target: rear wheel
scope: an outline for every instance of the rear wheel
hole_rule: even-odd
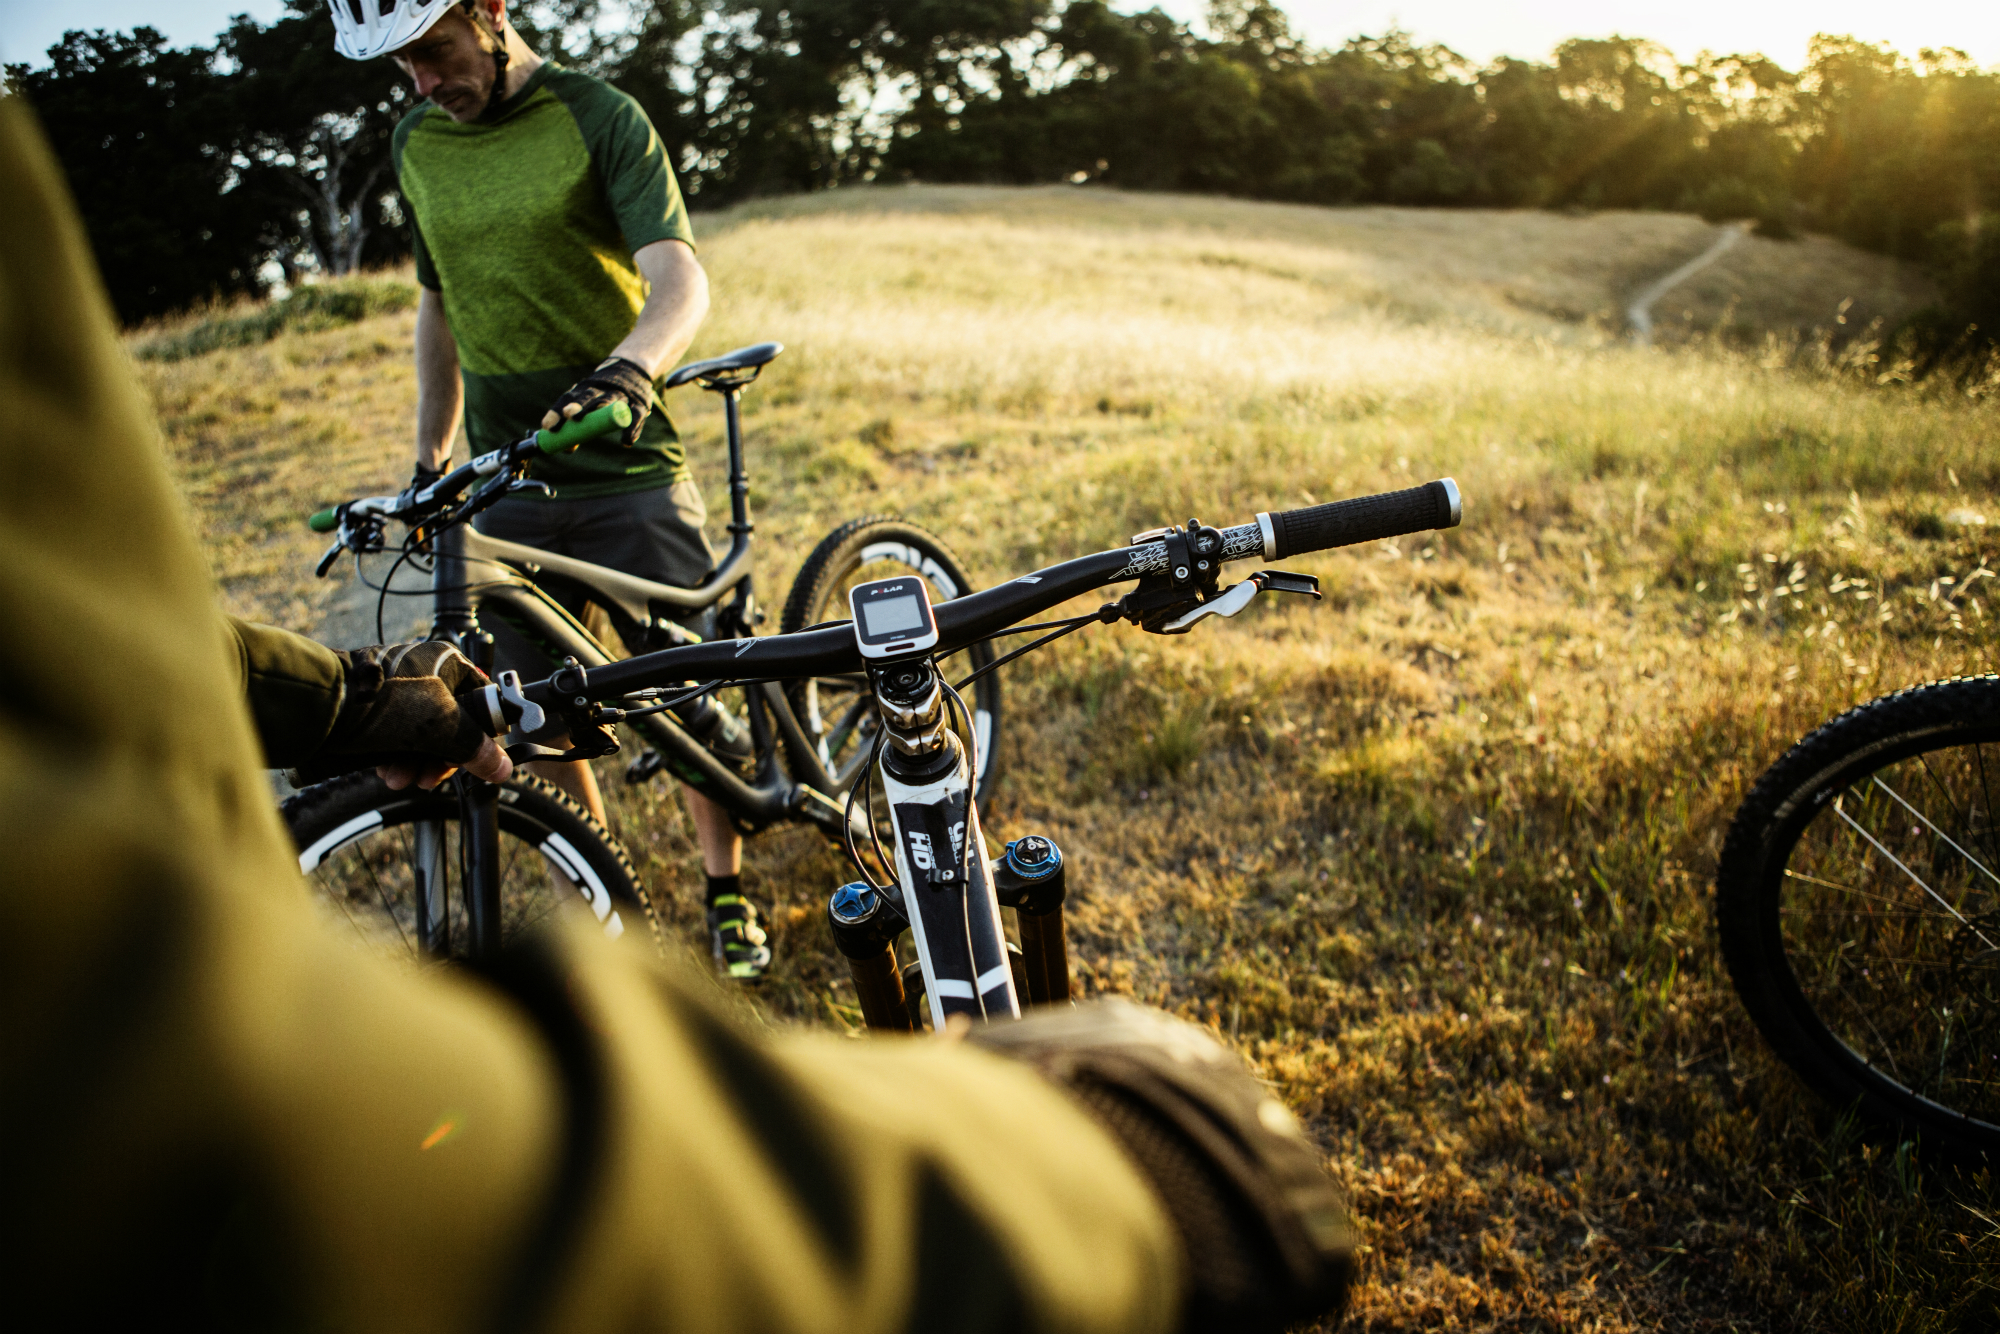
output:
[[[943,541],[918,526],[892,518],[873,516],[850,521],[830,533],[807,558],[791,589],[781,619],[781,633],[791,633],[820,623],[849,620],[848,590],[861,583],[914,574],[926,579],[938,603],[975,591],[971,582]],[[788,686],[792,706],[840,790],[845,792],[870,754],[879,732],[873,696],[862,673],[847,676],[823,676]],[[970,691],[971,735],[977,759],[976,798],[988,799],[999,768],[997,745],[1001,711],[998,674],[982,677]],[[946,679],[963,676],[994,661],[992,642],[984,640],[939,666]]]
[[[470,939],[466,902],[460,807],[451,783],[429,793],[412,787],[393,792],[371,772],[354,774],[305,789],[283,803],[283,814],[321,914],[337,928],[383,956],[412,961],[422,958],[419,904],[431,903],[432,956],[465,955]],[[585,913],[611,935],[653,930],[650,904],[622,847],[589,814],[549,784],[519,772],[499,789],[502,944],[561,912]]]
[[[1959,1149],[2000,1150],[2000,769],[2000,677],[1982,677],[1917,686],[1855,708],[1804,738],[1760,779],[1734,819],[1718,868],[1716,912],[1722,949],[1739,993],[1767,1040],[1807,1083],[1834,1103]]]

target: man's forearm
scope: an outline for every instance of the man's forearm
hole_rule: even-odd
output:
[[[680,241],[661,241],[642,248],[634,254],[635,263],[650,285],[649,294],[631,332],[610,354],[634,362],[655,376],[677,363],[689,347],[710,306],[707,278],[692,249]]]
[[[445,318],[441,295],[427,288],[421,290],[416,324],[415,351],[418,395],[416,441],[416,462],[420,467],[440,468],[449,457],[463,411],[463,393],[457,345]]]

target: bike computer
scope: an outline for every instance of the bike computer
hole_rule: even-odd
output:
[[[937,623],[929,601],[927,584],[922,577],[908,576],[859,584],[850,590],[849,597],[857,646],[864,658],[879,660],[899,657],[934,647],[939,639]]]

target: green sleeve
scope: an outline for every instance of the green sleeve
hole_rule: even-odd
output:
[[[310,759],[330,733],[342,703],[344,675],[339,659],[326,647],[306,637],[232,617],[224,617],[229,652],[237,668],[237,680],[246,701],[269,768],[291,768]]]
[[[1003,1059],[929,1039],[851,1041],[753,1032],[724,1017],[713,980],[662,968],[643,929],[610,941],[587,913],[482,970],[397,967],[330,934],[272,802],[243,689],[259,665],[287,659],[296,682],[325,666],[298,646],[218,631],[211,576],[190,532],[59,173],[18,96],[0,104],[0,460],[11,480],[0,513],[0,849],[0,1177],[7,1195],[0,1276],[10,1309],[61,1311],[66,1327],[411,1331],[672,1329],[693,1334],[894,1334],[914,1330],[1156,1334],[1174,1322],[1184,1264],[1169,1221],[1119,1146],[1055,1089]],[[49,440],[90,440],[90,451],[49,449]]]
[[[414,209],[405,196],[402,202],[402,210],[409,225],[417,280],[421,286],[433,291],[442,291],[442,283],[430,254]],[[402,178],[404,150],[410,135],[420,121],[431,109],[428,104],[420,104],[399,122],[392,135],[392,165],[400,185]]]
[[[629,252],[662,240],[681,240],[693,248],[694,234],[678,183],[663,143],[646,113],[633,98],[600,80],[562,70],[547,85],[567,105],[576,120],[604,189],[607,203],[619,225]]]

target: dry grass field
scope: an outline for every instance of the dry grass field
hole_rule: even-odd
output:
[[[698,220],[717,303],[697,353],[775,337],[789,349],[747,398],[764,604],[775,607],[817,536],[847,516],[893,508],[944,536],[978,579],[999,579],[1195,514],[1211,522],[1453,474],[1467,497],[1459,531],[1290,562],[1323,578],[1325,603],[1265,606],[1182,639],[1098,627],[1011,668],[995,835],[1047,830],[1073,857],[1073,961],[1086,991],[1128,993],[1216,1026],[1303,1113],[1350,1192],[1367,1251],[1350,1328],[1374,1330],[1975,1330],[2000,1323],[2000,1224],[1990,1174],[1968,1175],[1859,1134],[1772,1060],[1735,1002],[1712,940],[1707,889],[1727,816],[1757,772],[1814,722],[1899,684],[1995,667],[1992,569],[2000,516],[2000,407],[1982,391],[1902,383],[1862,345],[1821,340],[1927,299],[1908,271],[1825,243],[1747,242],[1660,310],[1684,326],[1674,347],[1627,348],[1612,317],[1632,290],[1706,246],[1713,230],[1690,218],[1311,209],[1082,190],[884,189],[768,203]],[[408,313],[178,361],[139,362],[231,607],[310,629],[329,606],[300,517],[323,501],[396,487],[408,472]],[[806,830],[775,830],[748,847],[748,883],[774,910],[780,969],[744,1010],[763,1021],[855,1029],[859,1019],[820,917],[843,866]],[[615,819],[683,939],[695,941],[700,899],[690,828],[667,792],[617,792]],[[719,416],[691,390],[675,409],[711,497],[720,497]]]

